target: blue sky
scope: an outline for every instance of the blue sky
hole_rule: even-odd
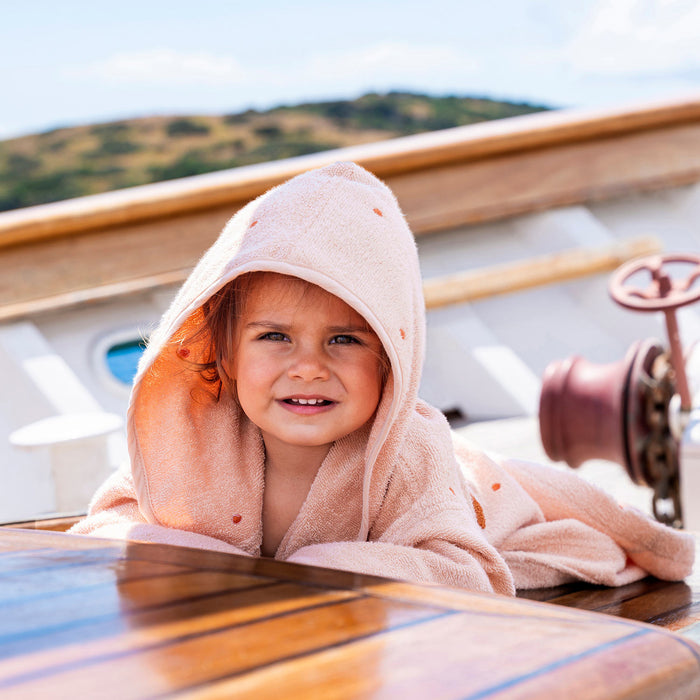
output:
[[[404,89],[439,94],[479,95],[566,107],[620,105],[692,95],[700,98],[700,2],[693,0],[400,0],[295,1],[123,0],[115,3],[75,0],[28,0],[5,6],[0,24],[0,138],[70,125],[157,114],[225,113],[312,100],[355,97],[370,90]]]

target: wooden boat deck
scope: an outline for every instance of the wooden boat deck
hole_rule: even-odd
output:
[[[580,586],[529,592],[524,600],[407,584],[373,577],[178,547],[107,541],[47,531],[8,528],[0,536],[0,695],[5,699],[35,697],[216,697],[354,698],[361,697],[500,698],[696,698],[700,696],[700,649],[689,637],[668,632],[692,629],[698,618],[698,580],[673,585],[649,579],[617,590]],[[616,616],[593,614],[589,610],[602,610]]]
[[[520,591],[519,597],[527,599],[596,612],[659,626],[700,643],[700,588],[696,575],[684,582],[665,582],[651,577],[619,588],[609,588],[579,583],[547,589],[537,589],[530,591]]]

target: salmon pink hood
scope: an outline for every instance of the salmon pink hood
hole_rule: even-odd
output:
[[[231,515],[241,516],[235,534],[250,528],[246,541],[253,550],[260,537],[260,494],[263,476],[260,439],[233,399],[224,392],[218,401],[196,373],[187,370],[181,355],[193,361],[203,352],[201,348],[181,345],[199,319],[200,307],[213,293],[246,271],[270,271],[300,278],[319,286],[344,301],[366,319],[381,341],[392,368],[368,435],[350,437],[327,461],[339,461],[342,472],[363,484],[354,522],[356,538],[366,540],[377,503],[371,503],[372,480],[386,481],[391,475],[380,470],[389,468],[401,447],[410,418],[416,409],[424,349],[424,306],[417,252],[414,239],[392,192],[372,174],[352,163],[339,163],[300,175],[264,194],[236,213],[198,264],[153,333],[139,367],[130,402],[128,428],[132,469],[141,509],[151,522],[184,529],[206,522],[206,534],[230,540]],[[232,470],[246,472],[245,496],[231,491]],[[206,497],[198,499],[205,487]]]

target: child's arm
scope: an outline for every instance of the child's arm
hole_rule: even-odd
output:
[[[444,504],[433,507],[426,500],[416,504],[415,508],[399,517],[377,540],[365,542],[338,542],[319,544],[303,547],[289,557],[287,561],[357,572],[416,582],[453,586],[475,591],[514,595],[513,578],[504,560],[483,537],[473,512],[456,504],[453,508],[444,508]]]
[[[129,468],[124,468],[114,473],[102,486],[95,495],[90,505],[87,516],[69,530],[71,534],[87,535],[104,538],[177,545],[225,552],[248,556],[251,556],[239,548],[218,539],[201,534],[175,529],[147,522],[139,508],[132,477]]]

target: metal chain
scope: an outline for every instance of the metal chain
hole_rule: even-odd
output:
[[[652,506],[654,515],[660,522],[676,527],[682,527],[682,518],[680,498],[678,446],[670,431],[668,411],[671,399],[675,391],[675,378],[668,354],[664,353],[655,360],[651,370],[651,375],[646,375],[640,384],[643,405],[643,413],[649,432],[639,449],[645,483],[653,489]]]

